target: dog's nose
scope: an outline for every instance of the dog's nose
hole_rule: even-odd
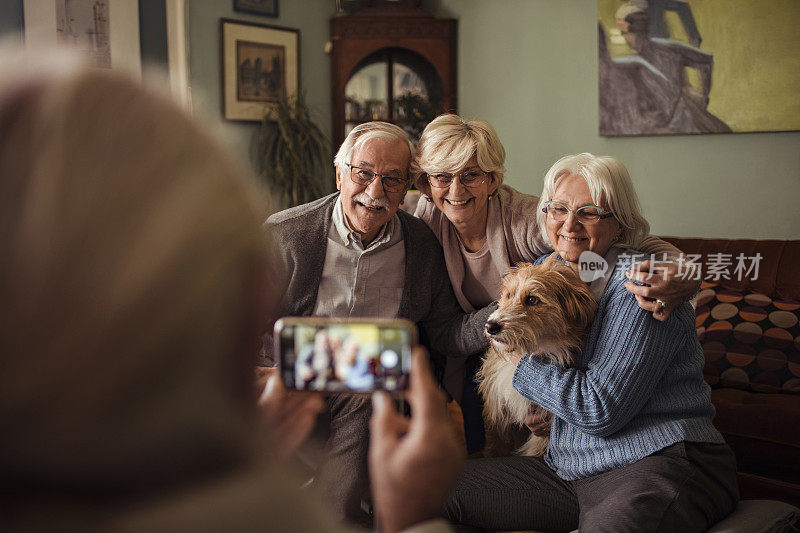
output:
[[[502,331],[502,326],[500,323],[493,321],[488,321],[485,326],[486,333],[489,335],[496,335]]]

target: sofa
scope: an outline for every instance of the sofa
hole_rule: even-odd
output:
[[[696,300],[696,326],[706,359],[704,377],[712,388],[712,401],[716,409],[715,424],[737,455],[741,499],[773,499],[800,506],[800,323],[800,241],[695,239],[665,237],[669,241],[701,264],[700,275],[704,281]],[[760,257],[757,273],[751,268],[757,253]]]
[[[711,529],[708,533],[800,532],[800,481],[800,310],[800,240],[731,240],[664,237],[697,263],[696,275],[702,280],[701,289],[695,300],[697,333],[706,357],[704,376],[712,389],[711,397],[716,410],[714,422],[737,456],[740,505],[734,513]],[[458,405],[453,400],[449,405],[452,420],[463,440],[463,420]],[[758,256],[758,273],[753,267],[753,258]]]

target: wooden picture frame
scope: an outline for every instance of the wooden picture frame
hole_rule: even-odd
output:
[[[300,87],[300,69],[299,30],[295,29],[250,23],[228,19],[220,19],[221,80],[222,110],[225,120],[260,122],[269,106],[283,99],[296,95]]]
[[[278,17],[278,0],[233,0],[233,7],[234,11],[253,14],[270,17]]]
[[[82,4],[78,3],[69,4],[63,1],[24,0],[23,5],[26,46],[64,46],[75,50],[86,57],[88,63],[95,66],[124,71],[138,79],[142,74],[140,45],[139,4],[138,0],[106,0],[99,2],[86,1]],[[97,16],[101,20],[92,20]],[[94,32],[100,27],[100,33]]]

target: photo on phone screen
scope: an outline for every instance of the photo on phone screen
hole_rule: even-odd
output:
[[[376,390],[398,391],[407,389],[412,344],[416,342],[414,325],[403,320],[332,322],[321,319],[287,319],[280,320],[276,325],[276,339],[280,355],[281,376],[287,388],[307,391],[352,392],[370,392]]]

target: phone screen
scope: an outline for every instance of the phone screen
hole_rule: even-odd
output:
[[[298,323],[294,323],[289,319],[282,319],[276,326],[276,338],[280,354],[281,377],[287,388],[298,390],[340,392],[370,392],[376,390],[398,391],[407,389],[410,366],[412,343],[416,343],[414,326],[404,321],[388,320],[381,323],[359,322],[345,322],[325,323],[325,319],[296,319]]]

